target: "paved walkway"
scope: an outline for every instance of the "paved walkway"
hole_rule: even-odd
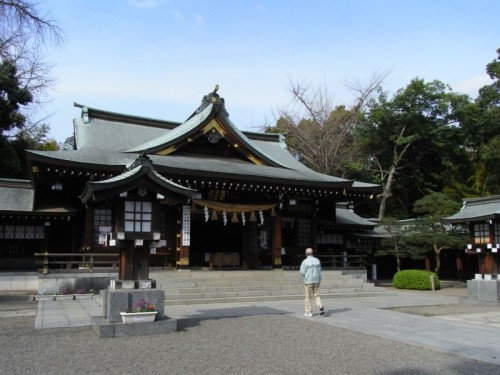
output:
[[[324,299],[326,314],[321,318],[317,313],[311,318],[304,318],[302,301],[258,302],[244,303],[165,306],[165,313],[168,317],[179,320],[186,319],[208,319],[226,317],[272,314],[285,314],[302,319],[309,319],[318,323],[391,339],[401,342],[425,347],[465,357],[500,365],[500,307],[486,308],[482,313],[460,314],[452,314],[428,317],[419,315],[399,312],[391,309],[396,307],[425,306],[432,310],[433,305],[449,305],[453,312],[453,306],[460,302],[463,297],[437,294],[404,291],[394,296]],[[90,325],[92,316],[102,316],[101,298],[86,300],[38,301],[35,328],[71,327]]]

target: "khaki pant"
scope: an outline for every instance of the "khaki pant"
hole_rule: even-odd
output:
[[[305,287],[305,312],[308,313],[312,313],[311,298],[315,298],[315,301],[318,308],[322,307],[319,290],[320,288],[320,284],[306,284]]]

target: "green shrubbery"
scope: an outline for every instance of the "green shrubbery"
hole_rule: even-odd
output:
[[[438,276],[434,272],[422,270],[403,270],[395,274],[393,278],[393,285],[395,288],[404,289],[428,290],[432,290],[432,286],[430,276],[433,275],[435,282],[435,290],[440,289],[440,281]]]

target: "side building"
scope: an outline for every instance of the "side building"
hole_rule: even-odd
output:
[[[453,215],[445,219],[446,222],[455,225],[465,225],[469,234],[469,239],[465,252],[471,259],[475,273],[490,275],[497,280],[499,260],[498,252],[500,251],[500,195],[494,196],[465,199],[461,210]]]
[[[132,258],[139,253],[148,254],[150,266],[171,266],[179,268],[224,267],[250,269],[296,267],[305,248],[310,246],[318,249],[318,255],[333,268],[359,257],[357,267],[363,267],[377,242],[374,224],[337,205],[342,202],[358,202],[372,199],[381,190],[378,185],[343,179],[318,173],[304,166],[288,151],[282,135],[240,131],[230,120],[223,99],[214,91],[203,97],[201,105],[182,123],[151,119],[109,112],[76,104],[81,110],[81,117],[74,120],[75,149],[67,151],[26,151],[32,181],[0,180],[0,252],[2,269],[31,270],[39,268],[34,259],[35,252],[72,253],[119,252],[122,240],[134,241],[135,246],[129,254],[120,252],[121,256],[130,256],[132,262],[141,262],[144,257]]]

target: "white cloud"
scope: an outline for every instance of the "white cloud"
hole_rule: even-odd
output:
[[[166,2],[166,0],[129,0],[128,2],[131,6],[139,8],[154,8],[160,6]]]
[[[480,88],[486,85],[490,85],[493,82],[487,74],[480,75],[474,76],[462,81],[452,85],[454,90],[463,93],[467,94],[473,97],[476,97]]]
[[[183,19],[184,21],[184,17],[183,15],[180,11],[174,10],[170,12],[171,14],[174,18],[174,19],[182,21]]]
[[[195,20],[198,24],[202,24],[204,20],[203,16],[200,14],[196,14],[195,16]]]

